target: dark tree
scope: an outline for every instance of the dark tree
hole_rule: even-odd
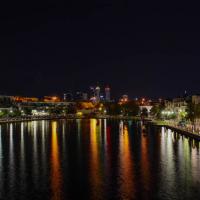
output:
[[[135,101],[130,101],[126,103],[121,105],[123,113],[123,114],[129,116],[138,116],[139,114],[140,109],[138,105]]]
[[[106,110],[108,115],[117,115],[121,114],[121,106],[117,103],[111,102],[113,103],[105,103],[104,106]]]

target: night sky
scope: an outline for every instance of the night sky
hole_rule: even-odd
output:
[[[9,3],[0,6],[0,67],[1,71],[0,86],[0,94],[38,96],[42,95],[61,94],[67,91],[87,91],[90,86],[98,82],[102,85],[110,84],[114,97],[127,93],[131,97],[149,96],[154,97],[168,97],[181,95],[186,90],[190,92],[200,93],[200,14],[198,5],[170,4],[166,1],[161,1],[161,4],[141,1],[116,1],[104,0],[74,1],[49,1],[45,3],[33,1]]]

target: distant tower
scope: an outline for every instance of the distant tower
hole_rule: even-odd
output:
[[[99,102],[100,100],[100,87],[98,85],[95,89],[95,93],[96,101]]]
[[[105,89],[105,99],[108,103],[110,100],[110,87],[107,86]]]
[[[63,98],[64,101],[68,100],[67,99],[67,95],[68,94],[64,93]]]
[[[129,100],[128,95],[123,95],[121,99],[121,102],[124,103],[128,102]]]
[[[86,93],[82,93],[82,97],[84,101],[87,101],[88,99],[88,94]]]

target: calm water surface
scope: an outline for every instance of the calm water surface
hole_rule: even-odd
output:
[[[141,126],[131,121],[117,121],[89,119],[91,120],[69,120],[26,122],[22,123],[4,124],[0,125],[0,199],[65,199],[100,199],[104,200],[109,199],[200,199],[200,166],[199,143],[179,135],[163,128],[159,128],[147,127],[145,132],[141,130]]]

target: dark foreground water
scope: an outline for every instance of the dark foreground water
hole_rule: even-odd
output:
[[[169,130],[152,128],[148,127],[145,132],[141,130],[140,125],[129,121],[120,121],[98,120],[93,119],[89,120],[66,120],[17,123],[0,125],[0,199],[23,199],[27,200],[32,199],[101,199],[103,200],[112,199],[200,199],[200,166],[199,143],[174,133]]]

